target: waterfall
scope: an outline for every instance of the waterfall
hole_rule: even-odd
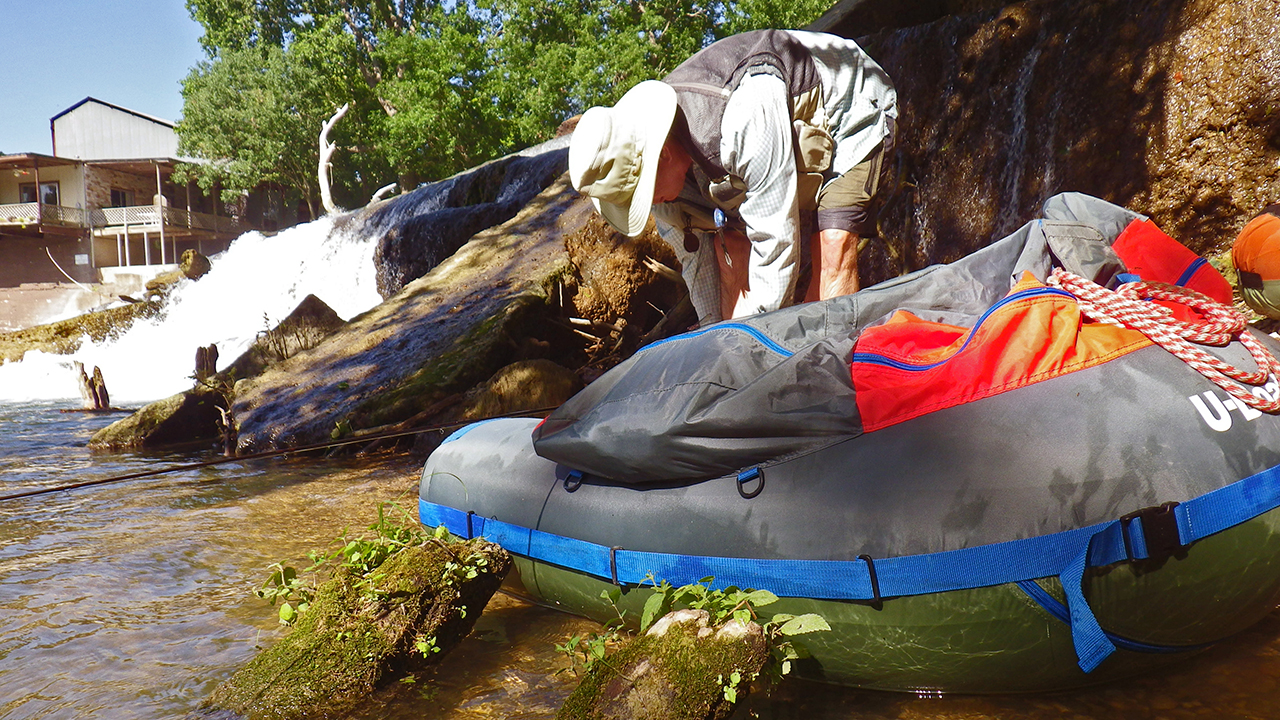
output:
[[[315,294],[346,320],[382,302],[375,288],[374,248],[378,235],[359,222],[339,222],[329,216],[270,236],[251,231],[236,239],[226,251],[212,258],[212,270],[198,281],[183,279],[174,287],[160,317],[138,321],[116,339],[98,343],[86,340],[76,353],[63,356],[29,351],[21,362],[0,365],[0,401],[79,399],[79,384],[73,369],[74,361],[101,368],[114,404],[137,404],[159,399],[191,387],[196,347],[216,343],[223,368],[250,346],[258,333],[274,327],[309,294]]]

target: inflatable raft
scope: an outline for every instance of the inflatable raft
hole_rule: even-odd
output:
[[[512,419],[473,424],[454,433],[427,459],[420,487],[420,521],[466,537],[484,535],[516,554],[520,589],[534,599],[604,621],[613,614],[600,592],[618,584],[631,617],[637,617],[653,580],[770,590],[782,598],[769,611],[822,614],[833,629],[802,638],[813,657],[797,670],[829,682],[881,689],[962,692],[1017,692],[1065,688],[1124,676],[1186,656],[1249,626],[1275,608],[1280,594],[1280,395],[1271,338],[1254,339],[1229,307],[1232,289],[1214,269],[1137,214],[1085,195],[1052,197],[1039,220],[957,263],[933,267],[848,296],[716,325],[652,344],[600,378],[542,422]]]

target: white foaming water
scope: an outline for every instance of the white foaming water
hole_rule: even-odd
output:
[[[78,352],[68,356],[29,351],[22,362],[0,365],[0,402],[79,398],[79,384],[72,369],[74,360],[101,369],[113,404],[148,402],[191,388],[196,347],[216,343],[219,353],[219,368],[226,367],[250,345],[259,332],[270,329],[286,317],[308,294],[315,294],[345,320],[382,302],[376,290],[373,238],[352,236],[344,229],[333,233],[333,219],[327,217],[266,237],[256,232],[245,233],[212,261],[212,270],[198,281],[183,280],[174,288],[162,317],[137,322],[116,340],[99,344],[86,341]]]

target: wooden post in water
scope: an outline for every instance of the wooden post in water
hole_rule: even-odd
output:
[[[76,361],[75,366],[78,375],[83,408],[87,410],[110,410],[109,396],[102,373],[98,367],[94,367],[92,376],[86,373],[83,363]]]

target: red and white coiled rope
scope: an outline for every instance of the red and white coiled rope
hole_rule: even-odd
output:
[[[1138,331],[1188,364],[1238,400],[1257,410],[1270,413],[1280,412],[1280,390],[1261,387],[1280,375],[1280,363],[1249,331],[1246,317],[1234,308],[1220,303],[1199,292],[1170,284],[1140,281],[1123,284],[1113,291],[1060,268],[1055,268],[1048,279],[1048,285],[1065,290],[1076,298],[1083,314],[1090,319]],[[1247,349],[1259,368],[1253,372],[1244,371],[1193,344],[1224,347],[1236,338]],[[1177,319],[1169,309],[1148,299],[1176,302],[1195,310],[1205,319],[1200,322],[1188,322]]]

